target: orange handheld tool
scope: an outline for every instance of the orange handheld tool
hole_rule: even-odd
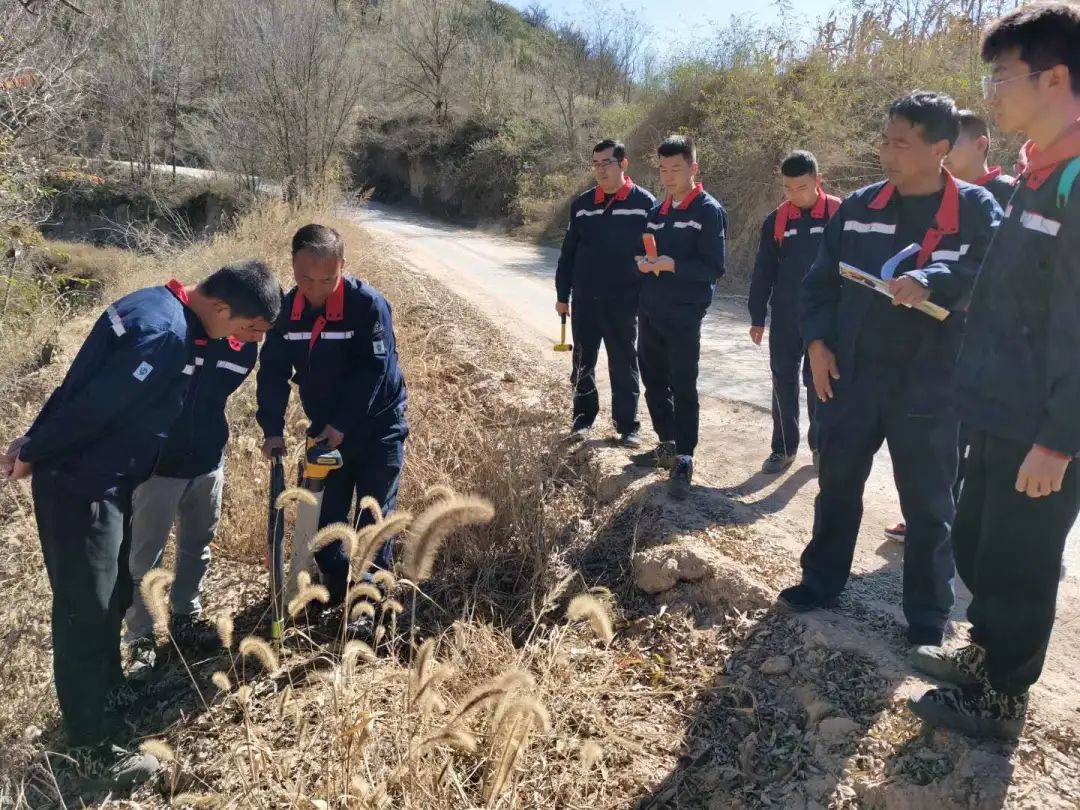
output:
[[[656,241],[654,235],[650,233],[644,233],[642,237],[643,244],[648,258],[654,260],[658,257],[658,251]],[[659,277],[660,273],[659,269],[656,269],[653,274]]]

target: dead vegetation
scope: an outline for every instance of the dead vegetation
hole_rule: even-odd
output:
[[[411,428],[400,512],[359,533],[335,526],[360,560],[389,532],[405,532],[398,578],[384,573],[374,585],[354,581],[349,607],[377,625],[372,639],[347,641],[304,621],[322,591],[305,581],[281,650],[267,642],[264,554],[267,465],[259,455],[251,383],[234,398],[225,513],[204,601],[228,653],[194,661],[172,655],[155,689],[131,710],[134,739],[167,760],[166,776],[133,796],[141,806],[349,808],[552,807],[584,808],[927,807],[1066,806],[1080,787],[1076,733],[1037,724],[1015,752],[943,734],[926,737],[904,710],[894,674],[882,668],[877,648],[835,639],[821,628],[759,609],[753,595],[772,587],[767,551],[723,496],[697,504],[680,519],[643,492],[656,483],[646,470],[634,474],[624,493],[598,483],[595,448],[569,455],[556,436],[566,404],[564,387],[452,293],[384,257],[368,236],[339,218],[352,270],[387,292],[392,304],[410,395]],[[49,675],[48,594],[26,492],[11,486],[0,492],[0,585],[5,595],[0,632],[8,653],[0,662],[6,700],[0,706],[0,806],[72,806],[77,772],[61,755],[62,743]],[[266,256],[285,273],[288,234],[313,214],[270,207],[241,222],[235,233],[124,278],[126,290],[176,274],[190,282],[231,257]],[[652,598],[635,586],[635,556],[662,548],[675,525],[720,554],[691,583],[686,566]],[[1,409],[5,434],[22,425],[63,370],[89,321],[59,324],[57,359],[18,381]],[[114,796],[90,794],[85,803],[124,806]],[[162,575],[150,598],[160,602],[169,577]],[[294,408],[287,421],[298,436],[303,418]],[[725,565],[744,579],[723,578]]]

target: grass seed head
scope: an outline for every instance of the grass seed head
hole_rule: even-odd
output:
[[[433,501],[448,500],[452,499],[456,496],[456,492],[449,486],[441,484],[437,484],[430,487],[423,495],[424,500],[429,502]]]
[[[438,501],[426,510],[416,522],[413,528],[414,537],[408,545],[405,553],[404,570],[409,578],[418,584],[428,578],[442,544],[451,533],[466,526],[489,522],[494,517],[494,509],[488,501],[474,496],[457,496]]]
[[[611,619],[605,606],[595,597],[589,594],[578,594],[569,604],[566,613],[568,620],[572,621],[587,620],[594,634],[606,645],[610,644],[614,636]]]
[[[392,538],[408,529],[413,521],[412,514],[405,512],[395,512],[384,519],[381,523],[367,527],[361,531],[358,540],[355,562],[361,571],[366,571],[372,564],[379,550]]]
[[[174,579],[174,573],[166,568],[157,567],[148,572],[143,578],[140,584],[140,593],[152,618],[155,632],[160,638],[168,634],[169,610],[166,594]]]
[[[580,746],[579,753],[579,760],[585,770],[591,770],[593,766],[603,758],[603,750],[601,746],[593,740],[587,740]]]
[[[312,602],[318,602],[324,604],[329,603],[330,595],[328,590],[325,586],[321,585],[308,585],[300,590],[294,598],[288,603],[287,608],[290,617],[294,617],[305,610]]]
[[[161,739],[149,739],[140,744],[139,749],[141,753],[154,757],[162,763],[174,761],[175,757],[175,753],[171,747]]]
[[[384,516],[380,502],[371,495],[365,495],[360,500],[358,513],[362,515],[364,511],[370,512],[376,525],[380,524],[384,521]]]
[[[227,613],[221,613],[216,618],[215,623],[218,636],[223,648],[228,649],[232,648],[234,628],[234,623],[232,617]]]
[[[302,487],[290,487],[281,492],[275,502],[276,509],[282,509],[291,504],[305,504],[311,506],[316,506],[318,501],[314,494],[307,489]]]
[[[211,794],[180,793],[174,796],[170,802],[170,806],[176,808],[191,808],[194,810],[210,810],[224,806],[225,802],[223,797]]]
[[[360,659],[366,662],[373,662],[377,660],[375,652],[369,645],[362,641],[353,639],[346,644],[342,654],[342,668],[347,672],[353,672],[357,663]]]
[[[358,601],[351,609],[349,613],[350,621],[357,621],[361,616],[365,616],[374,620],[375,612],[375,607],[372,602],[365,600]]]
[[[397,582],[396,578],[392,572],[385,570],[379,570],[372,575],[372,582],[376,585],[381,586],[387,594],[393,593],[396,587]]]
[[[239,654],[245,658],[254,656],[268,673],[276,672],[279,667],[278,658],[269,643],[262,639],[254,636],[246,636],[239,644]]]
[[[312,539],[309,545],[310,551],[314,554],[337,541],[341,541],[346,554],[350,559],[355,554],[357,547],[357,535],[348,524],[339,522],[331,524],[319,530]]]
[[[223,692],[227,692],[231,691],[232,686],[228,675],[222,671],[215,671],[211,677],[211,681],[216,688]]]
[[[382,591],[374,584],[367,582],[362,582],[351,586],[346,596],[345,602],[346,606],[350,605],[353,601],[363,598],[375,603],[381,602],[384,597]]]

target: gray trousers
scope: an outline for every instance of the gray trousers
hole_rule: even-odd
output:
[[[154,625],[139,590],[142,578],[153,568],[159,565],[174,522],[177,524],[175,578],[170,591],[171,616],[196,616],[201,614],[200,589],[211,559],[210,545],[215,535],[220,518],[224,477],[222,466],[215,471],[190,479],[153,476],[134,491],[129,566],[134,588],[133,602],[125,617],[127,642],[150,635]]]

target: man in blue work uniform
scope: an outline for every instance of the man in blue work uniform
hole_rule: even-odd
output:
[[[600,141],[593,149],[593,168],[598,184],[571,202],[570,217],[556,272],[557,311],[561,316],[570,312],[574,346],[572,381],[575,386],[572,433],[582,438],[599,414],[599,398],[594,375],[601,341],[607,353],[614,425],[624,447],[640,447],[638,418],[639,379],[636,347],[638,295],[641,282],[634,258],[641,251],[646,219],[655,202],[653,195],[635,185],[626,172],[629,163],[624,145],[611,139]]]
[[[226,265],[189,292],[176,282],[135,292],[110,305],[98,319],[61,384],[50,397],[29,430],[0,459],[0,474],[14,479],[32,475],[33,498],[43,554],[53,593],[52,620],[56,690],[70,741],[74,746],[93,746],[99,760],[111,761],[117,781],[145,780],[157,765],[148,758],[122,759],[127,755],[107,744],[124,727],[120,715],[109,707],[109,696],[122,682],[119,627],[132,596],[129,569],[131,491],[150,475],[167,431],[181,410],[193,371],[194,341],[267,330],[279,313],[281,289],[265,266],[257,261]]]
[[[989,166],[987,160],[990,144],[989,128],[985,120],[970,110],[960,110],[960,133],[945,161],[944,165],[956,179],[982,186],[992,193],[1001,208],[1005,209],[1015,188],[1015,178],[1003,172],[1000,166]],[[962,422],[960,426],[958,474],[954,489],[954,496],[958,501],[963,481],[968,444],[966,427]],[[906,524],[902,521],[885,528],[884,535],[888,539],[903,543],[906,535]]]
[[[982,48],[983,59],[993,65],[982,86],[997,123],[1006,132],[1021,132],[1030,139],[1022,150],[1024,168],[976,283],[956,375],[957,403],[971,434],[966,476],[952,536],[958,571],[973,595],[968,610],[971,644],[953,653],[913,658],[913,664],[957,686],[931,690],[909,706],[923,721],[980,736],[1016,738],[1025,724],[1029,690],[1042,674],[1054,626],[1060,567],[1066,540],[1080,510],[1080,480],[1075,459],[1080,452],[1080,66],[1080,9],[1073,3],[1035,3],[1019,8],[991,25]]]
[[[325,483],[319,526],[347,521],[354,497],[373,496],[386,514],[395,509],[408,429],[406,421],[406,387],[398,361],[390,305],[376,289],[344,272],[344,242],[336,230],[313,223],[298,230],[292,241],[293,271],[297,286],[286,295],[281,316],[263,345],[257,377],[258,421],[265,435],[263,451],[266,456],[284,448],[284,418],[292,380],[297,383],[301,402],[310,423],[309,436],[342,453],[343,467],[329,473]],[[328,609],[334,609],[344,599],[350,562],[339,540],[314,554],[330,599]],[[392,568],[392,543],[388,541],[375,560],[377,567]],[[374,519],[366,509],[355,519],[358,526]]]
[[[152,620],[139,588],[142,578],[160,563],[171,530],[176,523],[176,547],[174,580],[170,588],[170,638],[182,650],[200,651],[217,647],[218,638],[214,622],[202,618],[200,590],[210,562],[210,547],[220,519],[224,481],[224,452],[229,434],[226,406],[228,399],[253,370],[263,332],[253,330],[223,339],[195,338],[192,360],[193,372],[182,412],[172,426],[151,478],[139,486],[133,495],[132,542],[129,565],[134,587],[134,601],[125,618],[127,643],[131,644],[136,664],[147,674],[157,659]]]
[[[812,538],[802,556],[803,582],[780,593],[778,605],[798,612],[830,604],[844,587],[849,575],[862,515],[862,494],[876,451],[887,440],[908,534],[904,558],[903,608],[908,623],[907,640],[914,645],[940,645],[952,606],[954,564],[948,535],[956,512],[952,489],[956,474],[958,424],[951,407],[951,379],[963,327],[963,313],[972,284],[1000,216],[1000,208],[987,190],[955,180],[941,165],[958,133],[958,113],[952,98],[919,91],[892,103],[879,152],[887,178],[848,196],[827,226],[820,254],[803,283],[800,312],[819,404],[820,479]],[[888,280],[890,297],[841,277],[840,262]],[[914,307],[928,301],[950,311],[942,322]]]
[[[655,236],[658,257],[638,256],[638,267],[643,277],[639,308],[639,360],[650,417],[660,442],[655,455],[658,466],[671,468],[670,490],[673,497],[683,498],[690,493],[693,470],[693,455],[698,441],[699,409],[697,385],[700,351],[701,324],[712,299],[715,283],[724,273],[726,216],[721,204],[695,180],[699,169],[694,145],[689,137],[670,136],[657,147],[661,180],[669,196],[649,213],[647,232]]]
[[[840,205],[839,198],[825,194],[821,187],[822,179],[815,156],[805,151],[794,151],[780,165],[786,201],[764,220],[751,283],[748,304],[752,323],[749,337],[758,346],[764,334],[767,310],[770,310],[769,348],[772,379],[772,406],[773,428],[770,454],[761,468],[764,474],[778,474],[789,468],[794,461],[799,442],[799,388],[800,366],[807,389],[808,443],[817,463],[816,404],[808,363],[804,364],[805,346],[798,327],[798,298],[803,278],[815,259],[824,234],[824,226]]]

